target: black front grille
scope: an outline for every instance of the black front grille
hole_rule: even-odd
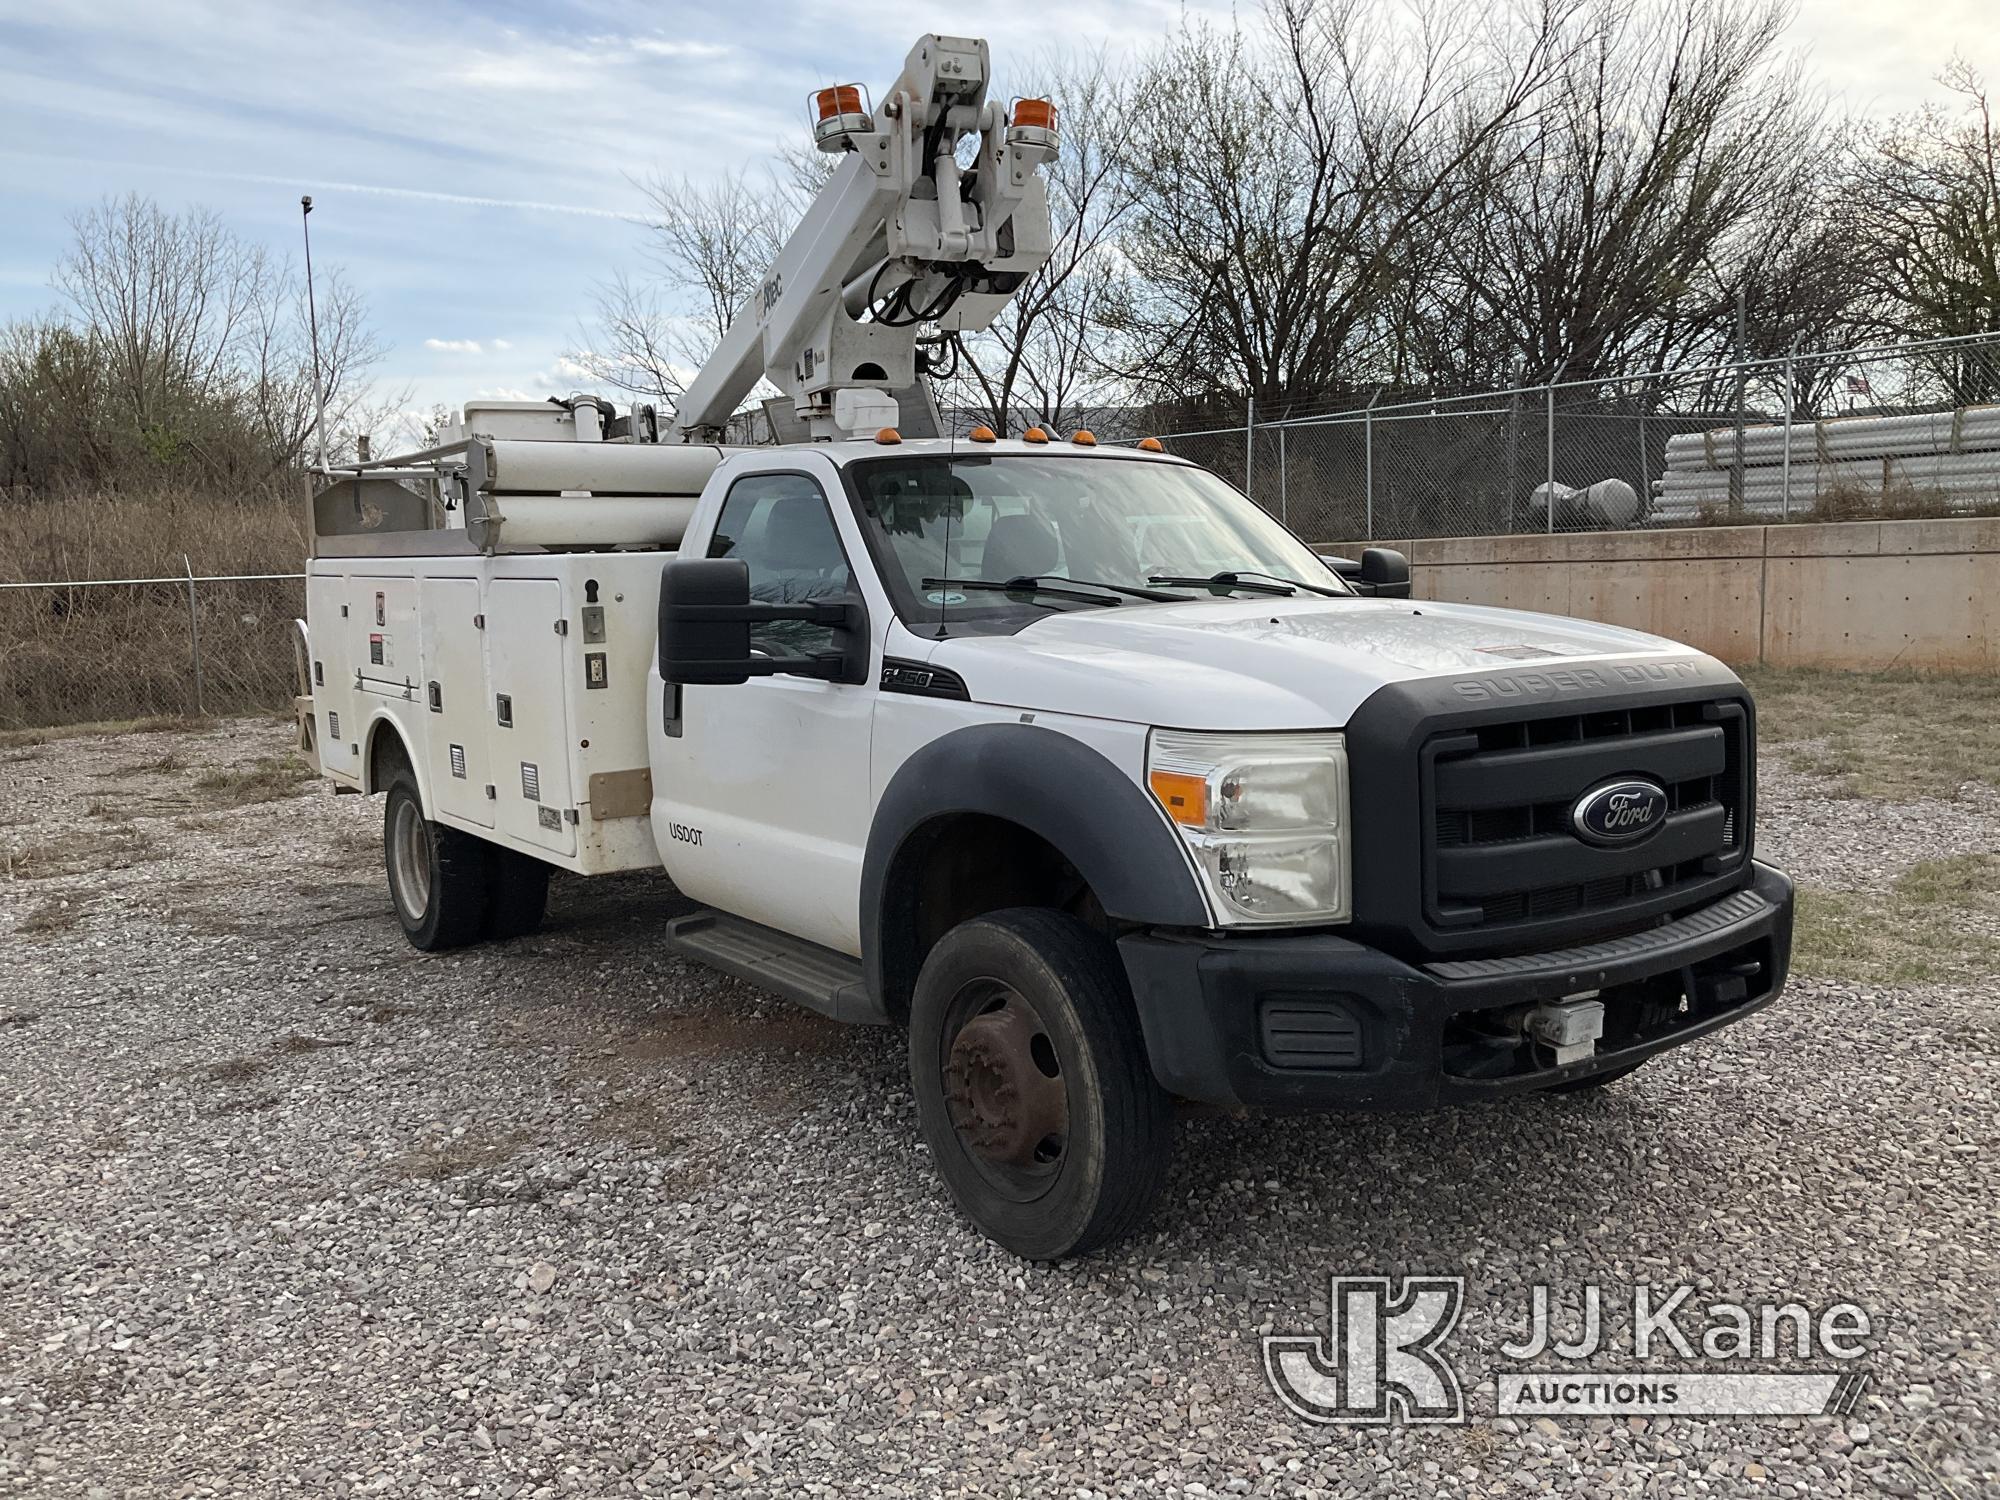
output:
[[[1607,933],[1707,898],[1738,881],[1747,852],[1749,796],[1748,715],[1740,699],[1648,703],[1526,719],[1473,723],[1432,736],[1423,746],[1421,800],[1424,823],[1424,904],[1426,920],[1439,931],[1479,935],[1496,946],[1535,940],[1551,923],[1571,927],[1584,918]],[[1666,788],[1667,808],[1662,827],[1634,845],[1608,848],[1585,842],[1572,828],[1572,811],[1583,794],[1606,781],[1642,776]]]

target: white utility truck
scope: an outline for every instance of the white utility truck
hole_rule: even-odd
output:
[[[1086,1251],[1135,1228],[1164,1177],[1177,1097],[1234,1109],[1403,1109],[1602,1084],[1772,1001],[1788,970],[1791,885],[1753,857],[1754,708],[1723,664],[1675,643],[1600,624],[1411,599],[1407,563],[1388,551],[1330,564],[1223,480],[1146,442],[1116,449],[1083,434],[940,437],[923,376],[958,331],[982,328],[1049,253],[1041,166],[1058,148],[1047,102],[990,103],[984,42],[929,36],[878,108],[853,86],[820,92],[816,136],[841,165],[669,422],[593,398],[472,405],[438,448],[350,471],[315,496],[301,740],[338,791],[384,794],[388,888],[409,939],[425,950],[530,932],[542,918],[549,877],[661,867],[703,910],[670,923],[677,950],[843,1021],[905,1026],[918,1112],[936,1165],[966,1216],[1001,1244],[1036,1259]],[[728,450],[717,440],[760,375],[784,391],[772,419],[795,442]]]

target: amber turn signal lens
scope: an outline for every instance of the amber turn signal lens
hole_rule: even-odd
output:
[[[1171,819],[1178,824],[1197,827],[1205,826],[1207,821],[1207,783],[1204,777],[1186,773],[1156,770],[1149,773],[1150,788]]]
[[[1149,436],[1140,440],[1136,446],[1139,450],[1148,452],[1161,453],[1166,451],[1163,444],[1158,438]]]
[[[1030,443],[1045,443],[1049,441],[1049,437],[1046,431],[1039,427],[1030,427],[1023,432],[1022,437],[1023,441]]]
[[[991,443],[996,441],[996,434],[990,427],[983,425],[973,427],[968,435],[970,441],[982,443]]]

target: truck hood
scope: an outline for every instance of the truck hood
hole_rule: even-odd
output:
[[[965,637],[939,642],[928,660],[959,673],[975,700],[1009,707],[1188,729],[1339,728],[1376,689],[1390,682],[1488,671],[1516,676],[1604,660],[1701,659],[1701,653],[1666,639],[1612,625],[1490,607],[1422,601],[1280,597],[1077,609],[1051,614],[1011,636]]]

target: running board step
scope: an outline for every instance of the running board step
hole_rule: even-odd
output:
[[[746,982],[775,992],[806,1008],[844,1023],[883,1024],[888,1019],[867,993],[859,960],[765,926],[709,909],[669,919],[667,930],[668,945],[676,952]]]

